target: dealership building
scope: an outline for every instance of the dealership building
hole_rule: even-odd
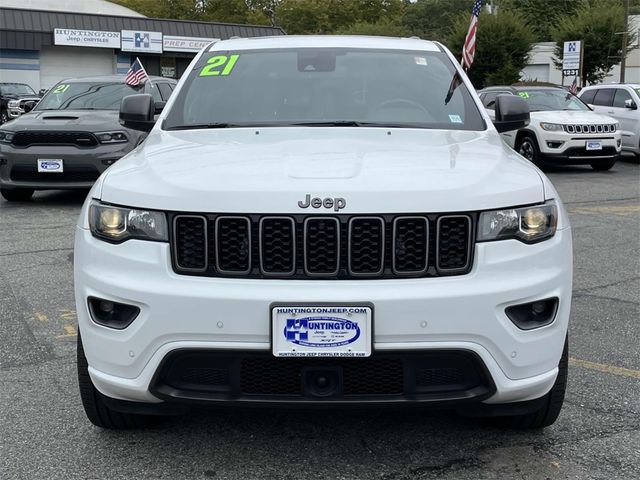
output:
[[[210,42],[235,36],[246,37],[280,35],[284,33],[281,29],[272,27],[147,18],[127,8],[103,0],[1,0],[0,5],[0,82],[16,82],[29,84],[35,91],[44,88],[49,88],[64,78],[121,73],[126,73],[132,61],[138,57],[149,75],[160,75],[173,78],[179,78],[197,52]]]

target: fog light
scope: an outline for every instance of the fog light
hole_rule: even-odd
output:
[[[563,141],[547,141],[547,146],[550,148],[557,148],[561,147],[564,143]]]
[[[523,330],[529,330],[539,328],[551,324],[555,319],[559,301],[557,297],[545,299],[518,305],[511,306],[506,308],[505,312],[509,319],[519,328]]]
[[[105,300],[102,300],[98,302],[98,307],[101,313],[109,314],[113,313],[115,306],[114,302],[109,301]]]
[[[617,140],[617,147],[620,147],[621,145],[621,140],[619,140],[621,139]]]
[[[89,310],[92,320],[97,324],[119,330],[126,328],[133,322],[138,315],[140,311],[138,307],[95,297],[88,297],[88,304]]]

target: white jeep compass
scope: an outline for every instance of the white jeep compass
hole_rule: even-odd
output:
[[[413,404],[454,409],[466,414],[508,417],[515,426],[540,427],[552,424],[561,410],[567,378],[567,328],[571,305],[572,249],[568,217],[552,184],[538,169],[504,144],[498,132],[522,128],[530,119],[525,101],[515,95],[497,97],[493,124],[451,52],[439,44],[414,38],[292,37],[223,40],[208,47],[195,58],[154,127],[151,95],[135,95],[124,98],[119,115],[124,126],[150,131],[147,141],[101,175],[82,210],[75,242],[75,289],[79,324],[78,373],[83,403],[89,420],[105,429],[141,426],[156,415],[182,413],[191,405],[396,405]]]

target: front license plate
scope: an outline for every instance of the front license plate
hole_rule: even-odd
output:
[[[280,305],[272,308],[272,351],[274,356],[279,357],[367,357],[371,355],[372,347],[372,308],[368,306],[346,306],[336,305],[322,306],[296,305],[292,306]]]
[[[590,151],[591,150],[602,150],[602,143],[599,141],[586,141],[586,150]]]
[[[62,173],[64,167],[62,159],[37,159],[37,169],[38,173]]]

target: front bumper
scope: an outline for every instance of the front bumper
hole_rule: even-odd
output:
[[[63,145],[35,146],[19,148],[4,144],[0,146],[0,187],[7,189],[16,188],[23,188],[39,190],[56,189],[89,189],[95,181],[109,166],[129,152],[134,147],[128,144],[108,144],[100,145],[94,148],[81,148]],[[63,172],[37,172],[37,165],[38,159],[62,159],[64,166]]]
[[[487,376],[488,390],[475,396],[475,400],[494,404],[533,400],[546,394],[554,383],[567,329],[571,299],[571,229],[559,230],[552,239],[531,246],[512,240],[477,244],[473,268],[470,274],[455,277],[391,280],[279,280],[202,278],[177,275],[172,270],[168,244],[131,240],[119,245],[111,245],[93,238],[89,231],[78,228],[75,249],[75,288],[79,326],[92,380],[99,391],[108,397],[121,400],[156,403],[171,399],[171,393],[158,388],[157,378],[163,363],[171,354],[183,350],[240,355],[256,354],[270,357],[270,307],[272,303],[372,303],[374,307],[374,352],[371,359],[391,355],[460,351],[475,356]],[[519,330],[504,313],[505,306],[558,296],[560,302],[555,321],[548,326],[528,331]],[[135,305],[142,309],[137,319],[125,330],[114,330],[92,323],[86,303],[89,295]],[[239,396],[221,399],[243,401]],[[183,395],[175,395],[175,400],[186,400]],[[421,400],[405,396],[402,400]]]
[[[541,137],[539,148],[541,153],[545,159],[557,164],[571,165],[578,164],[588,164],[600,161],[606,161],[618,158],[622,150],[620,133],[596,135],[588,135],[545,132]],[[587,150],[586,146],[589,141],[601,142],[602,150]]]

